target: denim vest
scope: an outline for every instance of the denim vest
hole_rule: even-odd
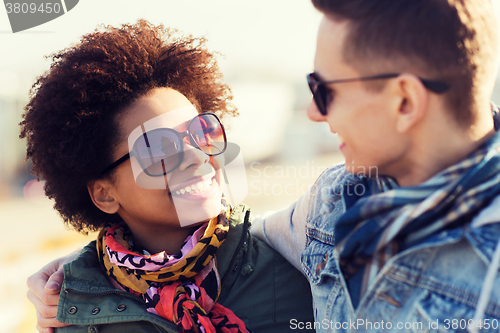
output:
[[[331,191],[332,185],[340,183],[347,173],[342,166],[334,166],[323,173],[312,188],[306,225],[306,246],[301,256],[302,267],[311,285],[315,317],[315,327],[318,332],[456,332],[465,332],[472,326],[476,326],[482,332],[500,332],[500,276],[495,272],[491,293],[487,294],[485,310],[480,313],[482,321],[472,322],[488,268],[492,263],[492,259],[500,234],[500,202],[498,198],[465,226],[441,232],[415,247],[406,250],[391,258],[386,264],[361,299],[357,308],[353,307],[346,283],[339,267],[339,254],[334,236],[335,224],[345,209],[339,191]],[[487,210],[489,214],[481,214]]]

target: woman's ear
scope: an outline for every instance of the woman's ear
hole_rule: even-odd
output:
[[[411,74],[402,74],[397,79],[398,91],[401,97],[401,102],[399,106],[398,118],[396,123],[398,132],[404,133],[421,121],[424,117],[427,109],[428,99],[428,95],[426,90],[419,78]]]
[[[102,211],[109,214],[114,214],[118,212],[120,206],[118,202],[112,193],[112,185],[109,180],[96,180],[87,184],[88,191],[91,198],[96,207]]]

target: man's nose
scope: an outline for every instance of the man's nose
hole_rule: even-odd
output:
[[[326,121],[326,116],[321,114],[313,98],[311,100],[307,108],[307,116],[311,121],[315,122],[319,122]]]

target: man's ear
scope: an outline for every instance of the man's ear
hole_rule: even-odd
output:
[[[88,191],[91,198],[96,207],[102,211],[109,214],[114,214],[118,212],[120,206],[113,193],[112,189],[112,185],[109,180],[96,180],[87,184]]]
[[[421,121],[424,117],[427,111],[428,105],[428,92],[418,77],[412,74],[408,74],[404,73],[397,77],[395,81],[397,85],[395,88],[397,93],[400,97],[400,101],[399,106],[396,123],[396,130],[400,133],[405,133]]]

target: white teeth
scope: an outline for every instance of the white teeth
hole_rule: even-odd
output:
[[[197,194],[209,188],[213,182],[212,178],[207,180],[203,181],[202,181],[192,185],[186,187],[182,189],[178,190],[173,193],[176,195],[182,195],[186,193],[192,193]]]

